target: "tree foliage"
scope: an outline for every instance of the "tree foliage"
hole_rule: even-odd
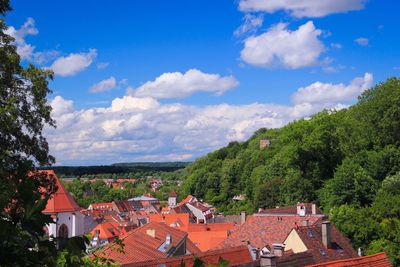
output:
[[[253,212],[260,208],[269,208],[281,205],[290,205],[300,201],[316,201],[325,211],[330,214],[340,229],[350,237],[355,247],[362,247],[367,254],[379,250],[385,250],[395,263],[399,264],[400,253],[398,249],[397,224],[400,217],[400,91],[400,78],[391,78],[362,93],[357,104],[339,111],[325,110],[306,119],[298,120],[278,129],[261,129],[245,142],[234,142],[223,148],[209,154],[188,165],[184,171],[186,178],[182,187],[181,194],[191,193],[217,206],[218,210],[228,213],[237,213],[240,209]],[[272,146],[260,149],[259,144],[262,139],[271,139]],[[238,202],[231,200],[237,194],[246,194],[246,200]],[[393,227],[393,234],[389,231]]]

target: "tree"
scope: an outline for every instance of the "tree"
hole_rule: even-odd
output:
[[[26,67],[21,66],[19,56],[13,43],[14,39],[5,33],[7,28],[4,19],[6,12],[11,10],[8,0],[2,0],[0,4],[0,123],[0,244],[0,266],[25,266],[48,265],[54,264],[55,254],[54,244],[44,238],[44,225],[50,221],[50,217],[41,213],[46,206],[47,200],[56,189],[54,181],[45,175],[34,173],[28,177],[29,172],[33,170],[35,165],[47,165],[53,163],[54,159],[48,152],[48,144],[43,135],[43,130],[46,125],[54,126],[54,122],[50,117],[51,109],[46,98],[49,93],[48,82],[53,78],[52,71],[39,69],[30,64]]]

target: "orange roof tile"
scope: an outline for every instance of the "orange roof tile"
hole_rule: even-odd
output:
[[[186,232],[188,228],[189,224],[189,214],[181,213],[183,214],[149,214],[148,217],[150,222],[163,222],[167,225],[173,227],[175,227]]]
[[[50,213],[73,212],[78,211],[81,209],[69,193],[64,187],[57,176],[53,170],[42,170],[39,172],[43,172],[50,176],[52,176],[55,180],[58,188],[57,190],[48,201],[46,207],[43,211],[43,213]]]
[[[353,267],[391,267],[392,265],[384,252],[366,256],[347,259],[328,262],[317,264],[311,265],[306,266],[308,267],[346,267],[344,266]]]
[[[211,224],[189,224],[188,232],[189,238],[201,251],[205,251],[216,248],[218,245],[228,237],[231,231],[235,229],[235,225],[232,223],[213,223]]]

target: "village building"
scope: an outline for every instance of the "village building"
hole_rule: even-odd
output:
[[[45,170],[40,172],[45,172],[51,179],[55,179],[57,190],[51,197],[48,201],[46,207],[43,211],[43,213],[50,215],[54,222],[47,225],[46,230],[50,238],[54,238],[61,241],[76,236],[81,236],[85,233],[84,229],[85,221],[85,217],[80,211],[81,209],[69,193],[64,187],[57,176],[54,171],[50,170]]]

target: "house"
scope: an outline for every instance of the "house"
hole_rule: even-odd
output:
[[[170,207],[171,208],[176,206],[177,204],[177,196],[176,192],[173,191],[169,193],[168,202],[168,207]]]
[[[124,243],[123,253],[118,248],[119,244],[112,243],[105,246],[102,250],[92,253],[95,255],[112,260],[116,263],[122,266],[128,266],[131,264],[139,264],[139,266],[144,265],[147,261],[163,259],[175,256],[181,256],[200,252],[192,242],[187,237],[187,233],[181,231],[175,228],[169,227],[165,223],[151,222],[141,227],[134,229],[121,238],[123,245]]]
[[[308,267],[343,267],[347,266],[358,267],[370,267],[374,266],[379,267],[392,267],[392,265],[384,252],[383,252],[375,254],[361,257],[359,257],[351,258],[347,259],[327,262],[318,264],[311,265],[305,266]]]
[[[315,263],[321,263],[329,261],[346,259],[349,258],[358,257],[357,253],[351,245],[349,240],[344,236],[329,221],[322,221],[324,222],[319,222],[313,225],[294,227],[283,242],[285,251],[292,251],[293,253],[310,252]]]
[[[149,221],[150,222],[159,222],[164,223],[169,226],[175,228],[176,228],[182,231],[187,232],[189,227],[189,214],[185,213],[180,213],[182,214],[152,214],[148,215]]]
[[[247,217],[245,220],[241,220],[243,223],[233,230],[229,237],[218,245],[217,248],[230,247],[235,247],[246,244],[249,244],[255,248],[258,248],[266,252],[270,250],[273,244],[277,244],[282,243],[294,227],[305,225],[312,225],[318,221],[326,217],[316,206],[315,204],[309,203],[298,203],[297,205],[264,210],[263,212],[257,213]]]
[[[104,245],[110,243],[114,241],[116,237],[121,237],[131,230],[135,228],[137,226],[135,225],[130,224],[127,222],[104,222],[100,224],[99,224],[94,228],[92,229],[90,233],[91,239],[91,243],[92,247],[96,247]]]
[[[170,213],[189,213],[190,215],[191,220],[192,220],[196,223],[208,223],[212,222],[214,217],[212,212],[211,209],[212,207],[204,203],[199,202],[196,197],[192,196],[193,195],[188,195],[187,197],[180,202],[175,207],[171,207],[170,209]]]
[[[270,146],[271,144],[271,140],[267,139],[261,139],[259,142],[259,146],[260,150],[261,150]]]
[[[50,238],[55,238],[61,242],[65,242],[65,239],[70,238],[76,236],[82,236],[84,233],[84,215],[80,211],[81,209],[69,193],[64,187],[57,176],[53,170],[43,170],[42,172],[46,173],[49,177],[49,179],[55,179],[57,190],[51,197],[48,201],[43,213],[47,214],[51,216],[54,222],[46,226],[46,230]]]

